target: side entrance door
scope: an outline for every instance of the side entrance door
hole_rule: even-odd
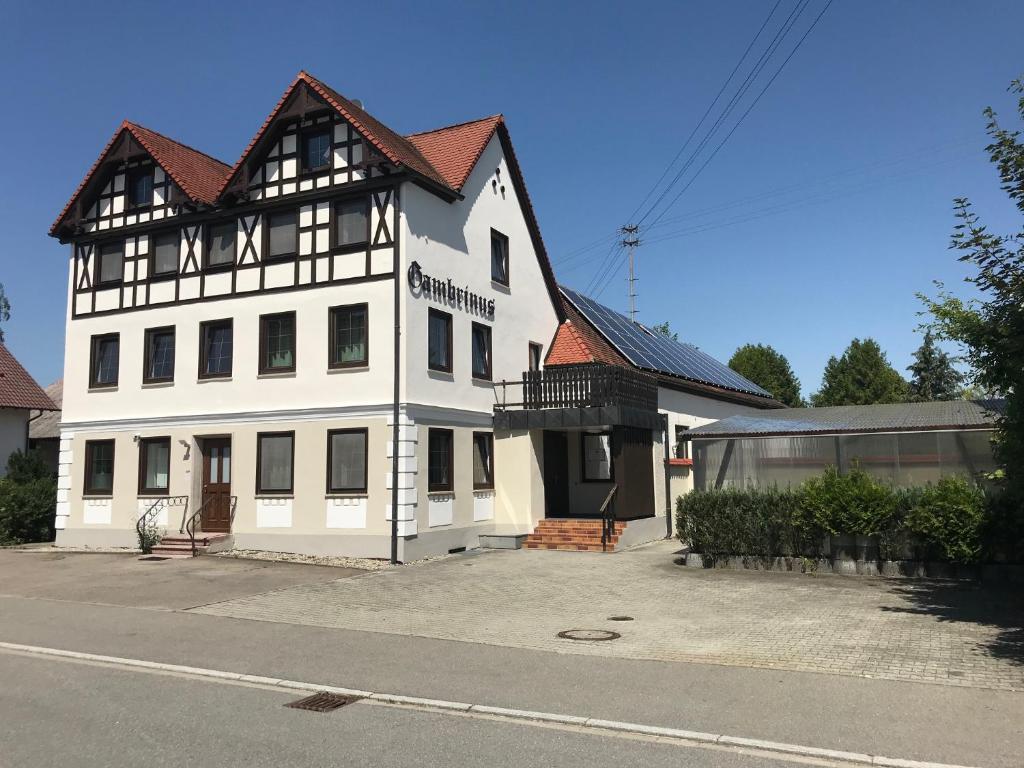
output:
[[[231,518],[231,438],[205,438],[203,442],[203,472],[201,529],[206,533],[230,532]]]
[[[544,431],[544,463],[545,517],[567,517],[569,513],[569,487],[568,442],[566,432]]]

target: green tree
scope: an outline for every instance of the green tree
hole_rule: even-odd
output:
[[[801,407],[805,405],[800,393],[800,384],[786,357],[769,345],[756,344],[747,344],[738,348],[728,362],[728,366],[738,373],[771,393],[776,399],[790,407]]]
[[[820,391],[812,395],[811,402],[815,406],[861,405],[883,403],[905,402],[908,398],[908,384],[890,364],[877,342],[869,338],[862,341],[855,338],[840,358],[831,357],[826,366]]]
[[[5,338],[2,323],[7,322],[10,317],[10,304],[5,292],[3,284],[0,282],[0,342],[3,342]]]
[[[962,396],[964,376],[953,366],[953,357],[938,347],[932,329],[926,329],[922,343],[914,355],[914,361],[907,369],[912,375],[909,387],[910,396],[913,400],[922,401],[952,400]]]
[[[669,321],[664,321],[666,322],[659,323],[652,326],[652,330],[667,337],[673,341],[678,341],[678,333],[671,330]]]
[[[1006,408],[997,420],[996,452],[1011,490],[1024,494],[1024,323],[1024,228],[1004,236],[990,233],[965,197],[955,200],[956,223],[950,247],[960,253],[959,260],[971,266],[974,272],[966,279],[980,292],[980,298],[965,301],[949,293],[938,283],[938,297],[920,296],[932,318],[930,326],[939,338],[951,340],[962,346],[965,358],[974,372],[973,383],[984,389],[1004,393]],[[1024,147],[1019,130],[1009,130],[1000,126],[993,108],[984,109],[990,142],[986,149],[1000,176],[1001,187],[1024,215]],[[1020,119],[1024,122],[1024,77],[1011,82],[1010,91],[1018,95],[1017,109]]]

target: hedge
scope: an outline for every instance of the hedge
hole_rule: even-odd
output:
[[[821,558],[826,541],[832,536],[858,535],[872,537],[883,560],[938,560],[956,563],[1024,561],[1024,503],[1003,493],[989,491],[962,477],[945,477],[933,486],[900,490],[881,484],[856,467],[843,475],[832,468],[794,488],[695,490],[677,500],[677,534],[692,550],[715,558],[732,556]]]
[[[7,475],[0,479],[0,545],[8,545],[37,542],[53,541],[54,535],[54,519],[56,503],[56,480],[40,455],[34,451],[26,454],[16,452],[10,456],[7,466]]]

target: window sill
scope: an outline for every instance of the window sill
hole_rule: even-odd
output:
[[[233,379],[231,375],[211,375],[209,376],[202,376],[198,377],[197,382],[198,384],[219,382],[229,382]]]
[[[141,500],[153,500],[170,497],[167,489],[160,491],[141,491],[137,493],[137,498]]]
[[[334,374],[350,372],[365,372],[369,370],[369,365],[366,363],[359,363],[361,364],[349,365],[328,366],[327,374]]]
[[[263,259],[263,263],[267,264],[294,262],[297,258],[298,254],[294,252],[291,253],[268,256]]]
[[[473,487],[474,494],[481,493],[492,493],[496,490],[493,485],[492,486],[480,487]]]
[[[368,499],[368,491],[358,491],[356,492],[329,492],[325,494],[325,498],[329,500],[332,499]]]
[[[296,378],[296,371],[294,370],[281,371],[277,372],[271,371],[258,373],[257,379],[275,379]]]
[[[155,273],[148,275],[149,282],[165,282],[173,280],[179,276],[179,272],[168,272],[164,273]]]
[[[116,392],[118,389],[118,385],[114,384],[115,385],[98,385],[90,386],[87,391],[91,393]]]
[[[118,279],[120,280],[101,282],[97,282],[94,287],[96,290],[109,289],[115,288],[122,287],[124,283],[124,279]]]
[[[447,371],[429,368],[428,369],[428,376],[436,380],[451,382],[454,382],[454,376],[451,371]]]
[[[234,261],[222,264],[210,265],[203,266],[203,274],[215,274],[229,272],[234,265]]]
[[[82,500],[112,500],[112,494],[93,494],[83,493]]]
[[[483,377],[474,375],[472,378],[472,382],[474,385],[490,387],[493,386],[493,377]]]
[[[506,294],[511,294],[510,284],[499,281],[492,278],[491,283],[492,288]]]
[[[455,498],[455,494],[453,490],[433,490],[427,492],[428,498],[435,497],[443,496]]]
[[[257,501],[262,500],[289,500],[294,499],[294,493],[290,492],[275,493],[263,492],[259,492],[255,494],[255,498]]]
[[[365,241],[341,244],[336,244],[329,249],[329,255],[342,255],[361,254],[366,252],[369,241]]]
[[[174,385],[174,379],[164,380],[145,381],[141,384],[143,389],[156,389],[169,387]]]

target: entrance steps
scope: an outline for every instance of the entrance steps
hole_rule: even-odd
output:
[[[537,528],[527,536],[522,548],[531,549],[570,551],[603,551],[601,540],[602,521],[598,519],[546,518],[539,521]],[[607,551],[614,551],[619,539],[626,527],[626,522],[616,521],[614,525],[614,532],[607,544]]]
[[[191,541],[187,535],[179,534],[164,535],[159,542],[152,548],[152,554],[165,557],[192,557]],[[216,534],[199,532],[195,540],[197,552],[202,554],[229,538],[231,534],[223,533]]]

